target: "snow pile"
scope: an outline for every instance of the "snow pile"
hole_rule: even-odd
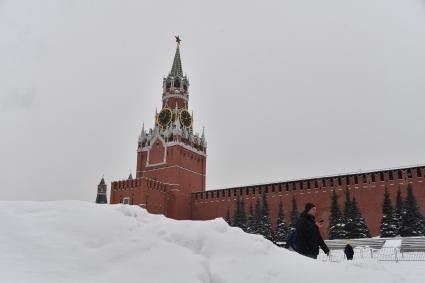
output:
[[[0,202],[0,219],[3,228],[0,234],[0,278],[5,282],[145,282],[149,283],[166,282],[254,283],[263,282],[305,282],[326,283],[340,281],[349,282],[420,282],[425,273],[415,265],[389,263],[383,264],[374,262],[334,263],[315,261],[277,247],[259,236],[244,233],[239,229],[230,227],[220,219],[202,222],[192,221],[174,221],[158,215],[152,215],[138,207],[119,205],[100,205],[76,201],[59,201],[57,202]]]
[[[383,247],[384,248],[400,248],[401,246],[401,241],[403,240],[399,239],[387,239],[384,244]]]

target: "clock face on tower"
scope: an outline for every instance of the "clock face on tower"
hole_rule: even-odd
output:
[[[171,123],[172,117],[172,110],[168,108],[163,108],[157,116],[157,123],[161,128],[165,128],[166,127]]]
[[[191,127],[192,125],[192,118],[188,110],[184,109],[182,109],[179,113],[179,119],[181,124],[185,127]]]

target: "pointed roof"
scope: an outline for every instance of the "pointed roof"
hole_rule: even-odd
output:
[[[104,177],[103,176],[99,184],[100,185],[105,185]]]
[[[130,176],[129,174],[128,180],[133,180],[132,173],[130,171]]]
[[[183,76],[182,66],[181,61],[179,48],[179,44],[178,43],[176,50],[172,67],[170,74],[171,75],[175,77],[178,76]]]

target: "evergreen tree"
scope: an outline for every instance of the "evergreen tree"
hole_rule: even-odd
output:
[[[288,236],[288,227],[286,223],[285,218],[282,200],[280,200],[279,207],[276,229],[273,241],[277,244],[282,244],[280,243],[286,242],[286,240]]]
[[[252,233],[256,234],[260,234],[260,229],[262,217],[262,209],[261,204],[259,200],[259,198],[256,198],[255,212],[254,215],[254,224],[252,228]]]
[[[328,229],[329,233],[329,237],[331,240],[334,239],[345,239],[347,234],[345,230],[345,220],[340,210],[338,203],[338,197],[335,191],[335,189],[332,194],[331,201],[331,214],[329,220],[329,227]]]
[[[252,202],[250,202],[250,205],[248,214],[247,219],[246,232],[251,233],[255,233],[254,227],[255,221],[255,217],[253,209]]]
[[[259,229],[259,234],[263,235],[266,239],[271,240],[273,239],[273,232],[271,223],[270,214],[266,193],[265,192],[263,193],[262,202],[261,217]]]
[[[353,199],[350,203],[350,206],[349,217],[346,224],[347,238],[353,239],[354,238],[367,238],[371,236],[367,225],[360,211],[357,206],[357,202],[354,196]]]
[[[299,215],[297,207],[297,203],[296,200],[295,195],[293,195],[292,200],[291,220],[291,229],[295,228],[298,218]]]
[[[232,225],[232,224],[231,220],[229,206],[227,209],[227,212],[224,218],[223,218],[231,227]]]
[[[350,214],[351,210],[351,202],[350,193],[347,187],[345,194],[345,199],[344,216],[346,218],[351,218]]]
[[[243,198],[237,198],[235,205],[235,209],[233,221],[233,226],[243,228],[241,229],[246,230],[246,217]]]
[[[240,207],[239,198],[237,198],[235,202],[234,213],[234,215],[232,221],[232,226],[239,227],[240,227]]]
[[[395,226],[396,225],[395,229],[397,232],[397,234],[395,235],[399,236],[400,234],[400,230],[402,217],[403,211],[403,201],[400,188],[398,188],[397,193],[396,199],[396,203],[395,207],[393,211],[393,217]]]
[[[240,210],[240,226],[245,232],[247,229],[247,218],[245,210],[245,203],[243,197],[240,200],[239,204]]]
[[[352,219],[351,210],[352,212],[352,204],[349,189],[347,188],[345,192],[345,198],[344,213],[343,218],[345,233],[346,235],[344,236],[348,239],[349,239],[351,234],[353,234],[354,233],[350,230],[353,228],[353,225],[351,225]],[[350,224],[350,225],[347,224],[351,223]]]
[[[407,196],[404,203],[404,207],[402,215],[401,225],[400,230],[400,234],[402,237],[417,236],[421,236],[425,235],[425,227],[423,226],[424,218],[420,211],[415,198],[413,192],[411,184],[409,184],[407,190]]]
[[[398,232],[398,219],[394,217],[394,210],[391,204],[391,201],[389,193],[387,189],[385,187],[383,206],[382,208],[383,214],[380,227],[380,236],[383,237],[393,237],[397,236]]]

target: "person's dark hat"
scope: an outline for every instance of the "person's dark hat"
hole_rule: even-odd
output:
[[[307,203],[305,206],[305,211],[307,212],[314,207],[316,206],[312,203]]]

